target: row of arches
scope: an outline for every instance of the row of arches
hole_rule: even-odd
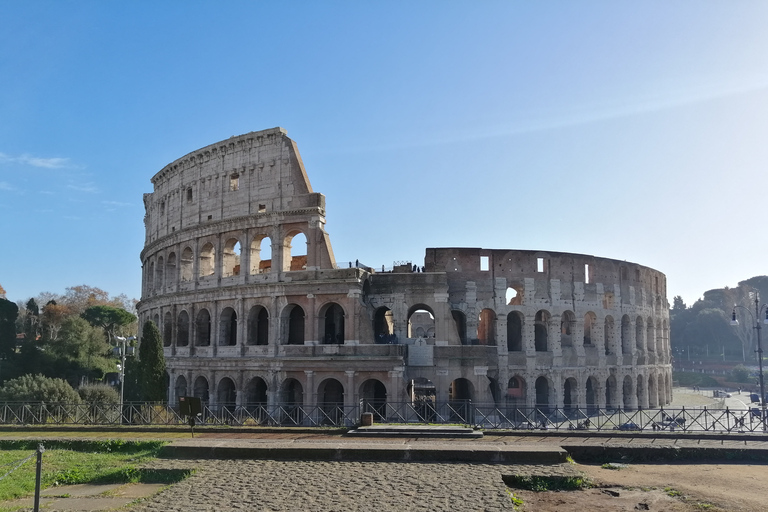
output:
[[[148,258],[143,263],[145,295],[161,291],[180,282],[188,282],[217,275],[223,278],[233,277],[246,274],[253,275],[268,273],[273,270],[273,254],[279,251],[282,256],[281,271],[303,270],[307,265],[307,237],[301,230],[292,230],[281,240],[274,242],[268,235],[258,234],[253,237],[247,247],[247,256],[238,236],[225,237],[220,240],[201,239],[199,249],[192,245],[184,245],[179,256],[174,249]]]

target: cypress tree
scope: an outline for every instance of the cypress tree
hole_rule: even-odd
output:
[[[160,332],[154,322],[148,320],[143,327],[139,350],[140,387],[142,396],[145,401],[165,401],[167,397],[166,369]]]

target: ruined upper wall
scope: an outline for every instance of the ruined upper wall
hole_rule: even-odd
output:
[[[237,217],[307,210],[324,215],[324,196],[313,192],[297,147],[282,128],[274,128],[233,137],[197,150],[167,165],[151,179],[155,190],[144,196],[146,213],[145,222],[148,242],[176,231],[204,223]]]

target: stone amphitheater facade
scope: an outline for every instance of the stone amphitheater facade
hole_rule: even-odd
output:
[[[468,248],[427,248],[423,263],[404,262],[391,268],[371,268],[356,262],[336,263],[325,226],[325,196],[312,190],[296,144],[281,127],[242,135],[199,149],[167,165],[152,178],[154,192],[144,195],[146,238],[141,257],[143,268],[142,298],[138,307],[140,321],[154,320],[162,334],[169,378],[168,400],[174,404],[180,396],[197,395],[213,405],[272,406],[288,403],[310,407],[331,404],[356,405],[361,400],[402,404],[426,396],[440,403],[466,399],[505,407],[612,408],[632,409],[662,406],[672,401],[668,306],[665,275],[642,265],[587,255],[541,251]]]

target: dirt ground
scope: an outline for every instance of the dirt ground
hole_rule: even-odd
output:
[[[575,510],[632,511],[640,510],[682,512],[701,510],[735,512],[768,510],[768,465],[740,464],[681,464],[631,464],[621,469],[605,469],[597,465],[579,465],[578,469],[585,473],[596,486],[585,490],[554,492],[512,491],[524,501],[519,510],[527,512],[571,511]]]

